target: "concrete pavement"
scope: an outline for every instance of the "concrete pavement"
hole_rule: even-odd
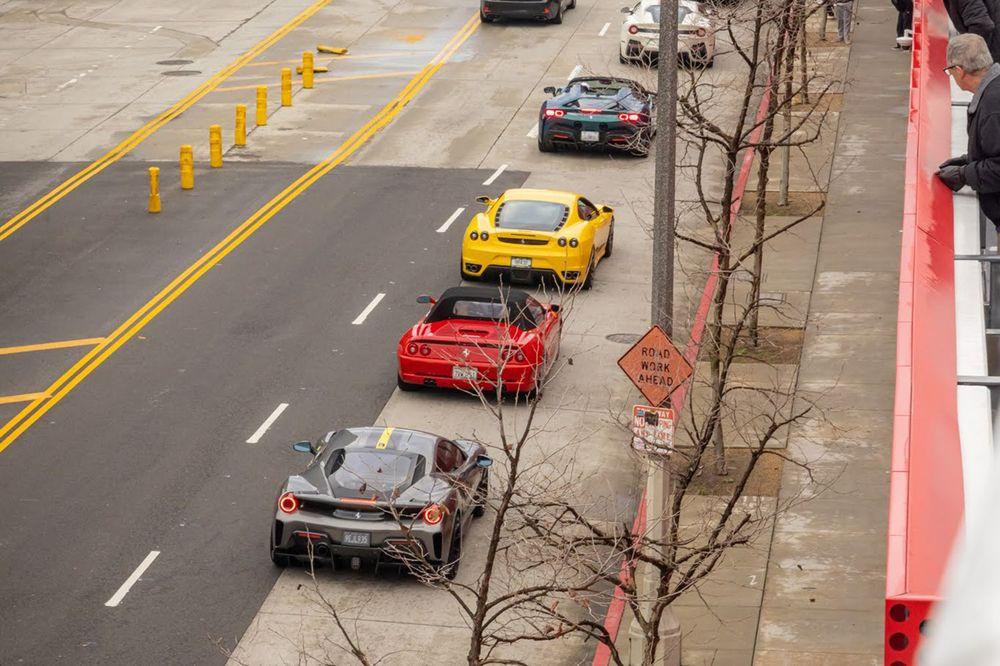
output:
[[[433,229],[476,195],[520,184],[578,190],[618,209],[615,256],[599,268],[595,289],[578,297],[567,327],[564,356],[572,359],[545,396],[541,418],[553,428],[539,435],[537,456],[574,440],[580,478],[599,479],[580,494],[606,502],[617,515],[630,516],[639,490],[635,463],[613,418],[637,398],[613,362],[627,348],[608,335],[641,333],[648,323],[648,194],[652,160],[581,154],[541,155],[529,135],[545,85],[560,84],[574,69],[628,73],[613,53],[619,16],[617,2],[581,2],[561,26],[503,25],[482,27],[391,124],[354,155],[354,167],[333,170],[206,276],[0,455],[0,495],[11,512],[0,538],[0,597],[13,600],[0,617],[0,646],[25,662],[134,663],[136,659],[214,663],[241,638],[236,658],[252,663],[296,662],[301,648],[318,649],[329,626],[301,594],[302,571],[276,576],[265,555],[266,519],[279,478],[303,464],[285,445],[338,425],[383,422],[490,439],[491,425],[478,405],[458,395],[392,393],[395,337],[421,313],[412,296],[453,285],[461,220],[442,238]],[[365,14],[358,3],[333,3],[292,31],[116,164],[0,244],[0,264],[16,267],[0,291],[0,346],[106,334],[194,259],[373,116],[472,14],[463,2],[403,3]],[[195,143],[201,157],[208,123],[228,124],[233,104],[251,99],[253,85],[273,84],[277,67],[294,63],[303,49],[335,37],[350,45],[353,58],[337,61],[313,91],[297,90],[293,107],[273,110],[268,126],[253,131],[248,149],[231,149],[221,172],[201,168],[195,193],[180,193],[171,174],[165,178],[165,212],[153,220],[142,211],[145,160],[174,160],[179,143]],[[372,649],[398,644],[401,659],[433,649],[443,659],[461,658],[463,633],[449,600],[409,581],[340,574],[320,577],[321,588],[353,605]],[[689,658],[748,663],[762,597],[762,637],[780,635],[783,620],[761,588],[766,559],[755,553],[731,562],[711,591],[712,612],[688,603]],[[206,78],[172,75],[144,95],[122,92],[125,103],[106,121],[90,105],[107,96],[107,80],[75,93],[91,119],[56,116],[53,125],[79,134],[57,159],[92,159]],[[195,59],[199,67],[222,66],[310,3],[273,3],[247,18],[248,5],[217,5],[203,29],[223,47]],[[86,348],[0,356],[0,395],[36,390],[87,352]],[[77,167],[78,163],[1,164],[3,220]],[[156,16],[182,31],[193,10],[186,2],[145,14],[133,7],[81,1],[66,11],[124,25]],[[11,158],[48,156],[49,130],[31,123],[10,136]],[[793,294],[804,307],[812,286],[800,265],[779,264],[766,288]],[[162,552],[118,610],[102,603],[153,548]],[[569,641],[547,647],[546,662],[585,662],[592,646]],[[292,404],[257,447],[243,442],[280,401]],[[361,331],[348,322],[379,291],[387,297]],[[24,56],[55,29],[45,20],[23,33]],[[855,315],[834,309],[812,321],[847,327]],[[801,246],[791,243],[780,252],[795,255],[821,241],[804,231]],[[831,275],[818,285],[834,298],[846,283]],[[724,81],[735,68],[722,56],[710,75]],[[480,184],[501,163],[510,166],[492,187]],[[13,416],[20,407],[0,403],[0,417]],[[52,105],[72,100],[49,90]],[[196,38],[175,50],[208,45]],[[482,556],[469,549],[467,570]],[[772,562],[767,584],[781,579]],[[132,69],[115,74],[133,85]],[[39,543],[38,531],[59,536]],[[42,114],[40,105],[18,113]]]
[[[862,1],[850,53],[840,127],[819,244],[799,376],[799,388],[814,395],[822,391],[825,416],[794,427],[789,435],[789,454],[802,463],[809,463],[823,492],[818,495],[800,467],[786,466],[782,482],[782,498],[805,494],[810,499],[780,516],[776,522],[755,649],[755,664],[878,664],[882,662],[885,549],[895,352],[895,318],[897,299],[909,65],[909,53],[890,50],[896,16],[894,8]]]

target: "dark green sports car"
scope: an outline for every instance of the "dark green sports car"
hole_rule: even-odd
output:
[[[560,147],[615,149],[641,156],[647,156],[655,128],[655,95],[636,82],[627,79],[608,77],[578,77],[570,80],[564,88],[548,87],[544,89],[553,97],[542,103],[538,123],[538,147],[541,152],[551,152]]]

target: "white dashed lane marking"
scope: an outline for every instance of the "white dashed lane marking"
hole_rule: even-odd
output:
[[[160,552],[155,550],[150,552],[142,562],[115,593],[104,605],[108,607],[117,607],[135,584],[158,556]]]
[[[495,181],[503,172],[508,166],[508,164],[502,164],[491,176],[482,183],[485,187],[486,186],[492,185]]]
[[[369,315],[377,306],[385,296],[385,293],[378,293],[373,299],[357,317],[352,322],[353,325],[362,325]]]
[[[465,211],[465,207],[460,207],[454,211],[450,217],[437,229],[437,233],[445,233],[457,218]]]
[[[254,444],[258,443],[267,431],[281,415],[284,410],[288,408],[289,404],[287,403],[280,403],[275,409],[246,442],[249,444]]]

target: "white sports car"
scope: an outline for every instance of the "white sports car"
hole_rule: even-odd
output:
[[[626,7],[621,10],[626,16],[621,27],[620,50],[620,61],[624,63],[639,61],[649,63],[656,61],[659,43],[660,0],[641,0],[630,8]],[[710,11],[701,3],[690,0],[678,0],[678,54],[687,58],[690,62],[706,67],[713,66],[716,50],[715,24]]]

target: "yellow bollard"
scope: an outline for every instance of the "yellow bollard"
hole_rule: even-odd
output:
[[[246,130],[246,104],[237,104],[236,107],[235,126],[234,139],[234,145],[240,147],[246,146],[247,135]]]
[[[281,106],[287,107],[292,105],[292,76],[290,68],[281,68]]]
[[[302,55],[302,84],[304,89],[312,89],[314,80],[314,65],[313,52],[305,51]]]
[[[257,126],[263,126],[267,125],[267,86],[262,85],[257,87],[256,92],[256,122]]]
[[[212,125],[209,129],[210,155],[210,166],[215,169],[223,166],[221,138],[221,127],[218,125]]]
[[[159,213],[162,209],[158,182],[160,169],[157,167],[149,167],[149,187],[150,191],[149,195],[148,210],[149,213]]]
[[[312,69],[313,69],[314,74],[321,73],[329,73],[329,68],[324,66],[320,66],[314,65]],[[303,73],[303,68],[299,65],[296,69],[296,73],[300,75]]]
[[[195,185],[193,155],[193,149],[191,145],[182,145],[180,148],[180,178],[181,188],[187,190],[193,189]]]

